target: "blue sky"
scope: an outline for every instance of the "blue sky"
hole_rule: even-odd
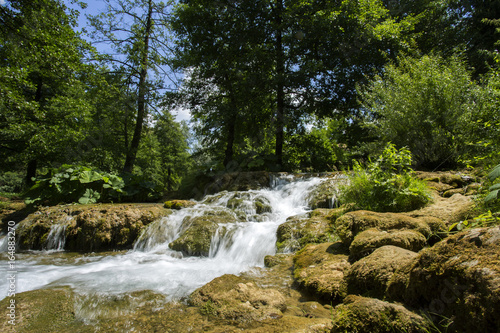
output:
[[[82,0],[88,5],[86,9],[81,9],[78,5],[72,4],[70,0],[63,0],[66,5],[70,8],[77,9],[80,13],[79,21],[78,26],[78,30],[87,27],[88,22],[85,15],[96,15],[102,12],[105,8],[105,2],[101,0]],[[177,121],[188,120],[190,119],[190,114],[188,110],[182,109],[180,110],[172,111],[172,113],[176,118]],[[100,44],[96,44],[94,45],[99,51],[104,52],[108,49],[106,45]],[[6,0],[0,0],[0,4],[1,3]]]

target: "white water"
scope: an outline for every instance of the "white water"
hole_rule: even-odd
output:
[[[229,200],[234,197],[235,192],[227,192],[209,197],[194,207],[183,209],[148,226],[131,251],[110,253],[78,255],[51,251],[45,251],[28,254],[18,254],[16,262],[16,293],[52,286],[71,286],[77,292],[84,294],[117,294],[142,290],[152,290],[164,294],[170,299],[179,299],[188,295],[197,288],[224,274],[238,274],[257,266],[262,267],[264,256],[275,253],[276,228],[290,216],[301,214],[307,211],[306,197],[311,188],[320,183],[323,179],[313,178],[307,180],[292,182],[285,179],[272,179],[273,188],[255,191],[239,192],[239,197],[244,199],[240,207],[247,215],[246,221],[233,223],[224,223],[213,238],[208,257],[187,257],[176,251],[169,249],[168,244],[177,238],[188,226],[190,218],[201,215],[208,210],[223,210],[233,212],[226,208]],[[52,229],[47,242],[47,249],[63,250],[65,223]],[[257,213],[251,204],[253,200],[268,201],[272,208],[271,212]],[[0,298],[6,297],[8,288],[7,279],[1,279],[0,284]],[[5,256],[0,263],[7,268]]]

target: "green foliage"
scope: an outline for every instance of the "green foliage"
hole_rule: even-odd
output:
[[[484,200],[487,202],[498,199],[499,194],[500,190],[500,182],[489,187],[489,193]],[[488,175],[488,177],[489,181],[493,182],[498,179],[500,178],[500,165],[499,163]]]
[[[398,65],[392,64],[387,66],[383,77],[377,76],[370,85],[361,95],[363,104],[372,117],[371,121],[376,131],[383,141],[397,142],[399,146],[407,146],[411,151],[417,166],[425,168],[454,167],[458,165],[460,157],[466,150],[467,133],[472,115],[477,111],[477,88],[463,62],[456,58],[444,59],[438,56],[424,56],[419,59],[408,57],[401,58]]]
[[[473,218],[473,219],[461,221],[453,224],[449,227],[449,232],[457,231],[461,231],[465,229],[469,229],[481,227],[491,227],[495,226],[500,225],[500,218],[497,214],[493,214],[489,209],[487,212]]]
[[[89,204],[98,202],[133,201],[149,201],[158,199],[159,195],[154,184],[134,175],[126,174],[119,176],[111,173],[107,173],[81,166],[77,166],[63,165],[62,167],[52,170],[46,175],[36,180],[35,184],[26,192],[25,197],[26,204],[31,205],[46,204],[44,205],[53,205],[61,203],[72,203],[77,202],[81,204]]]
[[[362,167],[359,163],[355,164],[352,174],[349,178],[349,183],[341,189],[340,202],[344,204],[348,204],[352,203],[357,209],[363,209],[382,212],[391,212],[408,211],[420,208],[430,202],[431,196],[424,182],[413,177],[411,166],[412,160],[410,151],[405,148],[397,150],[393,144],[388,144],[377,160],[369,163],[366,169]]]
[[[0,193],[4,192],[9,193],[20,193],[22,189],[23,185],[23,176],[18,172],[13,172],[9,171],[1,174],[0,175]]]

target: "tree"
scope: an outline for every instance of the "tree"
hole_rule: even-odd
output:
[[[94,50],[72,29],[76,24],[77,12],[69,11],[59,0],[10,0],[6,6],[0,6],[0,19],[3,27],[0,32],[0,119],[0,141],[3,160],[12,157],[26,164],[26,183],[30,183],[40,164],[60,160],[66,146],[75,146],[78,141],[82,139],[82,131],[87,125],[91,107],[85,99],[86,86],[84,78],[92,72],[92,66],[84,64],[85,56]]]
[[[377,70],[381,70],[390,57],[394,57],[398,50],[408,47],[404,33],[412,28],[412,17],[397,21],[391,18],[380,0],[318,2],[291,0],[257,1],[226,1],[184,0],[176,10],[172,25],[180,40],[177,56],[179,67],[193,69],[197,79],[190,82],[189,94],[195,96],[210,84],[213,88],[209,90],[214,118],[194,113],[194,117],[204,126],[205,133],[219,132],[223,127],[228,134],[227,138],[219,137],[226,145],[225,165],[233,151],[234,140],[233,129],[237,127],[241,128],[239,141],[243,141],[257,134],[268,139],[267,131],[272,125],[275,157],[279,169],[284,166],[283,146],[287,136],[292,135],[307,119],[308,114],[327,116],[343,111],[344,115],[357,107],[355,85]],[[253,118],[258,124],[264,118],[266,124],[256,132],[253,127],[244,126],[252,123]],[[222,127],[214,119],[228,119]],[[256,98],[261,105],[255,105]]]
[[[364,108],[372,117],[372,121],[383,142],[391,141],[400,147],[407,146],[413,154],[415,163],[420,167],[433,169],[441,167],[456,167],[460,157],[466,149],[466,139],[467,128],[470,124],[473,116],[477,111],[477,88],[463,62],[456,57],[446,59],[436,56],[424,56],[420,58],[402,57],[397,65],[391,64],[386,66],[384,76],[376,76],[361,95]]]
[[[166,25],[168,2],[145,0],[136,1],[128,0],[105,0],[107,7],[106,11],[99,15],[88,17],[94,30],[93,36],[97,42],[108,43],[118,55],[114,57],[110,55],[105,59],[115,66],[115,70],[126,75],[130,83],[135,87],[134,92],[136,99],[136,117],[133,135],[128,146],[123,171],[132,172],[139,148],[145,122],[148,115],[148,107],[154,108],[158,91],[165,86],[165,81],[169,74],[165,69],[169,55],[169,49]]]

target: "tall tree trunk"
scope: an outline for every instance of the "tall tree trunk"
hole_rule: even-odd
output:
[[[227,129],[228,133],[227,138],[227,144],[225,152],[225,157],[223,163],[224,167],[227,167],[230,162],[232,161],[234,153],[235,130],[236,122],[236,114],[231,114]]]
[[[277,103],[276,116],[276,139],[275,154],[277,161],[278,167],[281,171],[283,164],[283,153],[284,131],[284,123],[285,101],[284,86],[285,70],[282,39],[282,24],[283,4],[283,0],[277,0],[277,12],[276,21],[277,25],[276,38],[276,57],[277,79],[277,97],[276,105]]]
[[[135,162],[140,143],[144,121],[146,114],[146,96],[147,90],[146,83],[148,69],[149,43],[152,27],[152,0],[148,0],[148,10],[144,40],[144,49],[142,50],[141,61],[141,67],[139,76],[138,97],[138,108],[136,122],[133,136],[127,153],[123,171],[131,173]]]
[[[25,179],[25,183],[28,188],[32,186],[34,183],[32,179],[36,177],[37,168],[38,164],[38,160],[34,157],[28,161],[26,171]],[[34,100],[37,104],[39,104],[42,98],[42,94],[43,82],[41,76],[38,80],[37,87]],[[34,114],[30,116],[34,117]]]

